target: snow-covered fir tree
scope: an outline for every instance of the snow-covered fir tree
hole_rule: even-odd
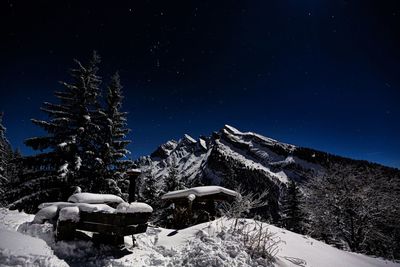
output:
[[[18,148],[14,150],[13,155],[10,166],[9,175],[9,181],[11,185],[16,184],[18,183],[22,176],[23,172],[23,163],[22,165],[23,156],[20,150]]]
[[[12,167],[12,165],[13,152],[10,144],[6,137],[6,129],[4,126],[2,122],[3,118],[3,114],[1,111],[0,116],[0,194],[2,195],[4,192],[8,183],[9,183],[11,178],[10,175],[10,171]]]
[[[159,198],[161,193],[161,186],[159,182],[159,181],[154,174],[152,174],[151,170],[148,170],[141,175],[140,192],[140,197],[141,201],[149,203],[152,203],[153,208],[158,206],[159,202]]]
[[[41,110],[50,116],[48,120],[42,120],[32,119],[32,122],[46,131],[47,135],[28,139],[24,142],[28,146],[41,152],[37,155],[25,157],[23,161],[25,166],[28,170],[24,175],[24,181],[19,189],[22,196],[13,203],[12,208],[22,208],[28,211],[36,210],[36,205],[43,201],[58,200],[65,200],[70,193],[70,187],[78,185],[88,191],[98,191],[103,177],[99,175],[97,166],[103,162],[99,157],[99,152],[98,136],[101,132],[101,128],[97,123],[98,110],[100,106],[99,101],[100,91],[99,87],[101,80],[97,74],[100,57],[94,52],[90,61],[86,66],[76,60],[77,67],[71,70],[72,83],[61,82],[65,90],[55,92],[55,96],[60,102],[56,104],[45,102]]]
[[[164,191],[167,192],[178,190],[185,189],[185,185],[180,176],[178,171],[177,164],[175,163],[169,168],[168,172],[168,176],[165,179],[165,187]]]
[[[115,181],[119,181],[123,178],[126,171],[132,167],[132,161],[126,159],[127,155],[131,153],[126,148],[131,141],[125,139],[130,130],[127,127],[127,112],[121,112],[123,98],[122,91],[122,86],[120,82],[120,78],[118,72],[112,76],[111,81],[107,89],[106,104],[104,110],[99,111],[102,129],[99,142],[101,145],[101,154],[103,162],[102,169],[104,173],[104,176]]]
[[[281,221],[282,226],[289,230],[299,233],[303,233],[304,229],[305,217],[302,206],[303,196],[295,181],[291,180],[281,202],[281,210],[282,214]]]

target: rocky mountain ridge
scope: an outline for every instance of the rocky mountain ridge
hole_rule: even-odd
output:
[[[200,136],[197,140],[186,134],[179,141],[171,140],[160,146],[149,156],[141,157],[136,163],[143,172],[143,177],[153,174],[160,183],[169,175],[170,168],[174,168],[183,182],[188,186],[206,185],[211,184],[224,186],[232,189],[239,186],[248,191],[259,193],[266,190],[270,191],[269,215],[278,219],[279,201],[290,180],[296,181],[299,186],[305,190],[307,189],[307,181],[313,178],[325,175],[326,173],[339,172],[358,176],[368,183],[373,183],[377,190],[387,192],[391,186],[398,186],[400,179],[400,170],[365,161],[351,159],[330,154],[325,152],[284,143],[252,132],[242,132],[232,126],[226,125],[220,130],[213,133],[208,137]]]

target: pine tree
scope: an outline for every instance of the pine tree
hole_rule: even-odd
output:
[[[23,157],[21,152],[19,149],[15,149],[14,153],[13,151],[10,167],[9,174],[9,181],[11,185],[13,184],[17,184],[22,176],[23,172],[23,168],[22,161]]]
[[[286,194],[284,196],[282,202],[282,207],[281,209],[282,213],[281,222],[284,227],[289,230],[299,233],[303,233],[304,227],[305,216],[303,212],[302,205],[302,194],[297,185],[292,179],[289,183]]]
[[[178,190],[185,189],[185,185],[182,181],[178,174],[178,171],[176,163],[172,164],[170,168],[169,167],[168,175],[165,179],[165,187],[164,191],[167,192]]]
[[[142,182],[141,181],[140,196],[142,201],[152,204],[153,208],[157,206],[159,201],[160,191],[160,186],[159,182],[155,176],[151,172],[151,170],[149,170],[144,173],[143,174],[141,178]]]
[[[41,153],[23,159],[24,166],[28,170],[24,175],[24,180],[19,189],[23,196],[12,204],[11,208],[25,209],[27,211],[35,211],[38,204],[43,201],[60,200],[65,200],[70,193],[71,186],[78,185],[88,191],[96,191],[103,177],[98,175],[98,166],[102,161],[99,157],[98,135],[102,132],[100,126],[96,124],[99,106],[98,100],[100,93],[99,87],[101,80],[97,74],[100,57],[95,52],[89,63],[85,66],[76,60],[77,68],[71,70],[72,83],[61,82],[65,89],[54,93],[59,102],[58,104],[45,102],[41,110],[49,115],[49,121],[32,119],[32,122],[42,128],[47,132],[46,136],[27,139],[24,143],[35,150],[39,150]]]
[[[118,72],[112,76],[110,85],[108,86],[105,109],[99,112],[102,128],[102,133],[99,140],[102,145],[101,149],[101,153],[103,161],[103,165],[102,169],[104,173],[104,176],[115,181],[120,181],[123,177],[125,173],[132,165],[132,161],[125,158],[130,153],[126,148],[131,141],[125,139],[130,130],[131,129],[126,128],[127,124],[127,113],[121,111],[123,98],[122,91],[122,87],[120,83],[120,78]]]
[[[11,167],[12,164],[13,152],[10,144],[6,137],[5,132],[6,134],[6,128],[3,126],[2,121],[3,117],[3,113],[1,111],[0,116],[0,196],[1,194],[2,196],[5,191],[6,187],[10,181],[11,177],[11,173],[10,173],[12,166]]]

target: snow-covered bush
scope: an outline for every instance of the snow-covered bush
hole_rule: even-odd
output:
[[[275,236],[275,234],[271,233],[265,224],[259,221],[254,220],[250,221],[251,222],[244,220],[239,222],[237,229],[233,233],[243,245],[252,258],[258,258],[260,257],[266,259],[270,262],[274,261],[274,259],[278,251],[278,246],[281,240]]]
[[[274,258],[278,250],[279,239],[269,232],[266,226],[258,222],[251,220],[241,220],[237,231],[232,231],[232,228],[222,224],[220,229],[215,229],[211,226],[196,233],[196,238],[192,239],[179,255],[175,257],[171,260],[171,266],[186,266],[190,267],[205,266],[219,266],[223,267],[240,266],[269,266],[273,266]]]

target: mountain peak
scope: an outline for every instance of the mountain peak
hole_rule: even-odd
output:
[[[189,135],[188,134],[184,134],[184,139],[187,140],[192,143],[197,143],[197,141]]]
[[[238,137],[246,142],[255,142],[260,143],[266,146],[276,146],[280,147],[289,152],[292,152],[296,147],[296,146],[289,144],[281,142],[272,138],[268,137],[252,132],[243,132],[232,126],[225,124],[221,131],[220,131],[223,135],[227,135],[234,139],[238,140]]]
[[[253,132],[243,132],[230,125],[225,125],[222,129],[208,137],[200,136],[197,140],[186,133],[178,142],[173,140],[162,145],[150,155],[150,162],[143,162],[140,167],[142,171],[149,170],[157,176],[164,176],[173,161],[179,162],[179,174],[188,184],[197,183],[226,184],[231,179],[247,179],[246,176],[253,177],[258,177],[259,181],[269,181],[276,185],[285,185],[289,180],[303,181],[330,168],[333,164],[346,165],[357,165],[354,160],[347,159],[312,149],[287,144]],[[232,173],[236,173],[233,178],[229,178]]]
[[[225,124],[223,128],[223,130],[226,130],[234,134],[244,134],[236,128],[227,124]]]

